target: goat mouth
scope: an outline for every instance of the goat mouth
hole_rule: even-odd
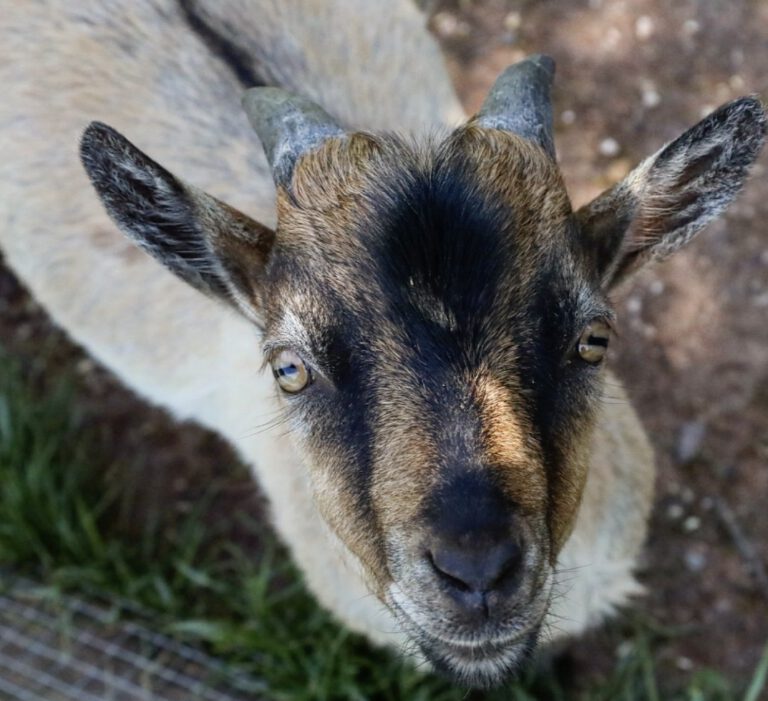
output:
[[[522,665],[532,655],[538,640],[540,624],[505,643],[485,643],[463,644],[451,643],[435,640],[420,640],[418,644],[427,660],[431,663],[436,672],[458,685],[465,687],[486,689],[499,685],[515,676]]]
[[[417,623],[401,604],[402,597],[393,596],[388,602],[404,630],[417,645],[426,659],[436,672],[458,685],[473,688],[489,688],[500,684],[515,676],[522,664],[529,659],[535,649],[546,610],[510,630],[493,634],[449,635],[435,631]]]

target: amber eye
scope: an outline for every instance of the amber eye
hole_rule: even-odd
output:
[[[589,323],[580,336],[577,347],[578,353],[583,360],[591,364],[597,364],[602,361],[606,353],[610,336],[610,327],[603,319],[595,319]]]
[[[312,375],[310,370],[299,356],[295,352],[285,349],[278,352],[271,358],[270,363],[272,368],[273,374],[282,390],[289,393],[296,393],[301,391],[307,387],[312,381]]]

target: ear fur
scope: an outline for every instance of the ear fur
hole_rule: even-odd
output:
[[[647,261],[664,259],[680,248],[729,205],[744,184],[750,168],[759,153],[765,139],[766,113],[759,100],[753,97],[744,97],[724,105],[638,166],[622,181],[579,210],[577,215],[590,259],[606,288],[614,286]]]
[[[258,321],[261,296],[261,279],[265,263],[274,240],[274,232],[212,196],[184,183],[147,156],[111,127],[93,121],[82,136],[80,152],[83,165],[109,215],[124,233],[183,280],[205,293],[231,302],[245,315]]]

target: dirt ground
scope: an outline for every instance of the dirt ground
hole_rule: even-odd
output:
[[[612,362],[625,382],[656,447],[659,468],[658,497],[641,578],[649,591],[636,608],[675,634],[660,645],[659,666],[667,680],[707,665],[741,680],[753,669],[768,638],[768,508],[768,260],[768,152],[761,159],[745,192],[726,215],[668,263],[642,273],[616,297],[620,336],[612,350]],[[443,44],[459,93],[469,109],[477,107],[494,78],[505,66],[531,52],[549,53],[559,64],[554,100],[559,157],[575,204],[583,203],[626,173],[630,167],[724,101],[750,92],[768,96],[768,0],[588,1],[453,0],[433,3],[432,28]],[[31,361],[36,355],[42,338],[48,339],[59,366],[73,367],[78,375],[78,399],[100,416],[101,428],[119,463],[150,466],[135,483],[143,498],[163,498],[170,491],[183,510],[210,476],[234,460],[218,439],[192,426],[179,427],[138,400],[57,333],[7,270],[0,267],[0,339],[15,353]],[[570,652],[576,668],[597,675],[612,664],[621,650],[615,633],[598,632]],[[234,499],[257,503],[251,484],[233,481]]]

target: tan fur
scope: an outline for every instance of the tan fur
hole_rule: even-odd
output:
[[[0,109],[0,244],[6,259],[58,323],[137,392],[182,418],[192,418],[228,437],[253,470],[272,505],[273,520],[315,594],[343,623],[382,645],[398,646],[405,640],[396,621],[368,589],[383,587],[382,558],[355,531],[366,524],[344,523],[346,493],[327,475],[309,470],[300,445],[285,439],[282,428],[256,432],[280,408],[271,376],[260,371],[259,340],[251,325],[189,288],[123,239],[104,214],[76,159],[76,143],[86,122],[98,117],[120,128],[145,150],[188,180],[271,226],[275,223],[275,196],[260,148],[239,109],[240,88],[225,67],[188,29],[170,2],[162,18],[158,10],[164,3],[49,0],[42,3],[15,3],[0,12],[0,36],[6,60],[0,61],[0,82],[6,91]],[[212,17],[229,14],[262,60],[342,120],[358,128],[421,131],[455,122],[460,112],[434,42],[423,29],[423,19],[408,2],[261,0],[257,2],[209,3]],[[576,446],[579,455],[589,448],[589,475],[577,475],[557,519],[565,525],[556,545],[573,529],[559,556],[559,567],[572,570],[553,603],[552,634],[582,632],[638,590],[631,572],[644,537],[653,479],[652,455],[630,405],[603,407],[590,446]],[[370,181],[366,169],[381,156],[377,140],[359,135],[349,143],[305,157],[292,183],[294,202],[281,191],[276,209],[298,248],[322,235],[341,263],[348,255],[366,255],[339,241],[333,232],[360,219],[366,208],[358,195]],[[531,260],[545,252],[547,231],[537,223],[559,221],[571,211],[558,172],[538,148],[503,133],[487,134],[473,125],[459,133],[487,184],[522,208]],[[419,430],[388,432],[393,423],[382,417],[376,450],[402,456],[402,472],[379,475],[373,491],[386,525],[407,523],[433,476],[427,469],[401,489],[406,466],[434,462],[433,447]],[[494,382],[480,379],[478,393],[488,427],[490,453],[501,462],[519,464],[521,455],[537,454],[522,438],[527,427],[514,408],[499,401]],[[398,360],[399,344],[381,340],[374,350],[392,366]],[[528,498],[540,506],[541,488],[534,473],[525,477]],[[391,396],[391,401],[419,418],[410,397]],[[280,39],[288,27],[296,45],[282,54]],[[540,182],[520,201],[520,180]],[[581,509],[573,524],[583,476],[586,480]],[[317,41],[343,32],[343,37],[327,44]],[[93,25],[78,23],[77,16],[90,17]],[[370,580],[370,570],[380,571],[377,583]]]

